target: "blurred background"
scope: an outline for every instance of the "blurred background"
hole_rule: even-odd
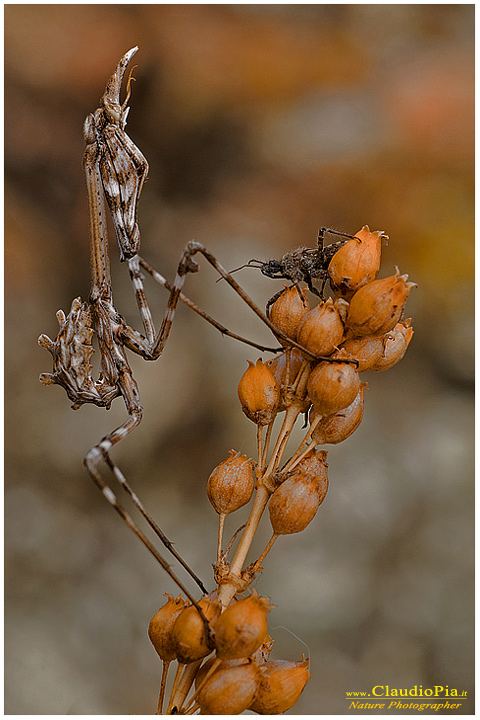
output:
[[[418,284],[406,304],[416,332],[405,359],[387,373],[365,373],[369,385],[363,423],[351,438],[328,451],[330,490],[314,521],[302,534],[278,539],[255,586],[278,606],[269,614],[275,659],[310,656],[312,678],[291,714],[345,714],[345,692],[385,685],[398,688],[441,685],[470,693],[458,713],[473,713],[473,491],[474,5],[29,5],[5,7],[6,431],[5,521],[6,651],[5,710],[7,714],[150,714],[155,711],[161,666],[146,634],[149,619],[175,587],[101,497],[81,466],[85,452],[126,417],[119,398],[108,413],[88,405],[73,413],[63,389],[39,384],[38,373],[51,370],[51,357],[36,344],[39,333],[57,336],[56,310],[89,293],[88,217],[82,165],[84,117],[97,107],[107,80],[125,51],[138,44],[128,132],[151,163],[139,208],[143,257],[172,280],[182,248],[192,238],[204,243],[228,270],[255,258],[268,260],[300,246],[312,246],[322,225],[353,234],[365,224],[388,233],[380,276],[392,275],[395,265]],[[156,520],[211,589],[217,518],[205,494],[206,479],[231,448],[255,455],[255,428],[242,414],[235,391],[248,359],[254,362],[261,353],[224,337],[188,310],[181,307],[164,355],[156,364],[130,358],[144,406],[144,423],[113,454]],[[219,321],[238,333],[272,345],[268,331],[202,260],[201,272],[188,278],[186,292]],[[140,327],[126,267],[119,264],[116,243],[111,243],[115,304],[131,324]],[[247,269],[235,276],[261,306],[283,286]],[[159,325],[168,295],[147,281],[150,304]],[[271,533],[266,518],[254,550],[260,552]],[[245,518],[241,510],[226,526],[232,533]]]

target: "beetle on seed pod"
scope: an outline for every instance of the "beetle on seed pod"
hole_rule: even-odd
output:
[[[269,514],[274,536],[297,533],[303,531],[315,516],[318,508],[325,498],[324,483],[319,484],[315,476],[298,469],[273,492],[268,504]]]
[[[389,332],[382,338],[383,348],[383,354],[370,369],[374,371],[383,371],[389,369],[402,359],[413,336],[413,329],[410,325],[411,319],[407,319],[404,324],[399,323]]]
[[[260,597],[254,588],[249,596],[229,606],[221,615],[215,623],[215,642],[217,658],[224,659],[248,658],[262,645],[267,634],[267,614],[272,607],[267,597]]]
[[[270,368],[258,358],[256,365],[248,361],[249,366],[240,380],[238,387],[238,395],[244,412],[250,420],[258,425],[267,425],[274,419],[277,412],[280,399],[280,388]]]
[[[260,681],[260,673],[258,667],[255,663],[247,661],[241,664],[219,667],[205,682],[198,693],[196,700],[200,708],[201,714],[208,715],[231,715],[240,714],[251,705],[258,692]]]
[[[270,715],[284,713],[296,703],[311,675],[308,669],[309,663],[308,658],[301,661],[269,660],[260,666],[261,679],[259,688],[255,700],[248,708],[258,714]]]
[[[347,328],[353,336],[376,335],[382,335],[392,330],[399,321],[407,298],[412,287],[416,287],[416,283],[408,282],[408,275],[401,275],[397,267],[395,275],[379,280],[375,280],[360,288],[352,297],[347,320]]]
[[[329,415],[343,409],[352,403],[360,389],[360,381],[357,369],[348,360],[354,359],[342,349],[332,354],[331,357],[347,361],[340,363],[321,362],[313,368],[308,378],[307,387],[308,395],[316,412],[322,415]]]
[[[255,483],[253,472],[253,461],[235,450],[230,450],[229,458],[218,465],[212,472],[207,482],[207,495],[216,512],[220,515],[225,516],[239,509],[249,502],[253,492]]]
[[[204,622],[197,609],[194,605],[188,605],[178,616],[173,626],[172,633],[176,656],[179,663],[187,664],[200,659],[208,655],[211,651],[207,643],[207,636]],[[198,603],[208,621],[213,625],[221,612],[221,604],[208,596],[204,596]]]
[[[148,631],[148,636],[160,658],[166,663],[170,662],[176,659],[176,653],[175,644],[173,638],[173,627],[176,620],[182,611],[188,604],[186,600],[180,595],[177,599],[166,592],[167,601],[155,614],[150,621]]]
[[[332,289],[336,295],[350,300],[354,293],[361,287],[374,280],[379,272],[381,259],[381,249],[382,241],[388,240],[388,236],[382,231],[371,232],[366,224],[356,235],[345,243],[335,254],[329,264],[328,272]]]
[[[306,295],[305,289],[300,290],[295,286],[291,287],[286,287],[282,293],[271,306],[268,313],[268,317],[278,329],[291,339],[296,340],[298,326],[304,316],[310,309],[310,305]],[[280,343],[285,346],[288,344],[280,338]]]
[[[368,384],[362,382],[359,392],[351,404],[345,408],[337,412],[327,416],[322,416],[312,433],[312,438],[318,445],[331,444],[337,444],[348,438],[359,426],[363,418],[364,396],[364,391]],[[313,407],[309,416],[310,425],[313,425],[318,415]]]
[[[330,355],[341,342],[344,334],[344,324],[342,320],[342,314],[344,310],[344,303],[342,300],[340,304],[329,298],[324,302],[320,303],[305,315],[298,326],[297,335],[297,340],[302,346],[315,355],[322,356]]]

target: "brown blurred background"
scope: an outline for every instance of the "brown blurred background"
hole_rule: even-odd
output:
[[[279,539],[255,586],[278,606],[269,616],[275,658],[295,659],[310,654],[312,678],[292,714],[344,714],[345,692],[380,685],[399,687],[446,685],[470,692],[459,713],[473,713],[473,275],[474,5],[141,5],[7,5],[5,13],[6,423],[6,654],[5,713],[10,714],[148,714],[155,711],[160,664],[146,637],[148,621],[174,586],[102,499],[82,468],[83,454],[126,416],[120,399],[109,413],[88,405],[73,413],[63,389],[41,387],[37,375],[52,368],[49,355],[35,343],[40,332],[56,336],[55,312],[89,291],[88,216],[81,159],[83,118],[94,109],[122,53],[138,43],[128,131],[151,165],[139,208],[143,256],[172,279],[183,245],[192,238],[205,243],[229,270],[253,258],[276,258],[300,245],[312,245],[321,225],[353,233],[366,223],[389,234],[380,275],[391,275],[396,264],[418,284],[406,305],[416,332],[404,361],[387,373],[369,373],[364,422],[350,439],[329,451],[330,491],[314,522],[302,534]],[[217,521],[205,495],[206,478],[232,448],[254,455],[254,429],[239,408],[235,387],[249,360],[260,354],[221,335],[182,307],[163,358],[153,365],[131,358],[145,408],[143,425],[115,451],[115,458],[164,530],[211,588]],[[201,273],[188,279],[188,294],[229,328],[265,343],[273,342],[261,325],[203,262]],[[138,328],[132,289],[112,241],[114,293],[119,310]],[[236,276],[261,305],[282,286],[246,269]],[[159,286],[146,285],[159,323],[167,296]],[[256,549],[270,536],[266,521]],[[241,511],[228,526],[232,532],[243,519]]]

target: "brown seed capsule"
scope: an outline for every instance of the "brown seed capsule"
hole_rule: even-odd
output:
[[[207,658],[198,670],[195,679],[195,688],[197,688],[202,684],[203,680],[210,670],[215,662],[216,663],[215,672],[220,669],[241,665],[246,662],[245,658],[219,661],[216,656],[212,655],[211,657]]]
[[[201,689],[197,696],[197,702],[200,707],[201,714],[210,715],[231,715],[240,714],[251,705],[257,693],[260,681],[260,673],[255,663],[246,662],[240,665],[220,668],[214,672]]]
[[[278,385],[284,388],[287,384],[291,385],[297,375],[305,360],[300,351],[295,347],[276,356],[273,360],[269,361],[268,366],[272,372]],[[288,378],[287,375],[287,357],[289,354],[288,367]]]
[[[225,659],[246,658],[250,656],[262,645],[267,633],[267,613],[272,607],[267,598],[259,597],[257,591],[253,590],[251,595],[228,607],[216,622],[215,627],[215,643],[218,658]]]
[[[149,625],[148,632],[149,637],[157,653],[164,662],[169,662],[176,659],[175,645],[172,632],[175,621],[186,606],[188,602],[181,596],[175,598],[166,592],[167,601],[155,614],[152,618]]]
[[[330,297],[327,301],[318,305],[305,315],[299,325],[297,333],[297,341],[313,354],[322,356],[329,355],[342,340],[344,333],[344,326],[338,309]]]
[[[275,490],[270,499],[268,507],[273,531],[276,535],[281,535],[302,532],[315,516],[319,506],[325,495],[321,499],[319,484],[314,476],[302,472],[298,472],[293,476],[287,479]]]
[[[399,320],[411,288],[417,285],[407,281],[408,275],[400,275],[397,267],[395,275],[369,283],[358,290],[352,297],[346,325],[353,335],[358,336],[384,334],[392,330]]]
[[[413,328],[409,326],[411,319],[408,319],[405,325],[400,323],[396,325],[394,329],[386,334],[382,339],[383,347],[383,353],[380,358],[370,369],[374,371],[382,371],[390,368],[402,359],[410,342],[413,335]]]
[[[362,383],[358,394],[350,405],[336,413],[323,417],[315,428],[312,434],[312,439],[318,444],[336,444],[348,438],[357,428],[360,424],[363,417],[364,391],[368,383]],[[315,421],[317,414],[313,408],[309,416],[310,424]]]
[[[294,400],[298,400],[297,395],[292,391],[292,386],[301,368],[305,363],[305,359],[301,353],[297,348],[293,348],[279,355],[268,363],[268,365],[272,372],[280,388],[280,401],[278,407],[278,412],[285,410]],[[310,400],[306,399],[305,407],[300,412],[306,412],[310,404]],[[287,361],[288,354],[291,358]]]
[[[319,504],[323,502],[329,486],[327,471],[328,465],[326,461],[327,452],[323,450],[318,450],[314,449],[297,465],[297,472],[304,473],[313,476],[317,483],[319,496]]]
[[[365,336],[363,337],[353,337],[349,338],[342,343],[341,347],[359,362],[357,370],[361,372],[371,369],[381,357],[384,349],[383,336]]]
[[[238,387],[238,395],[244,412],[250,420],[259,425],[268,425],[275,417],[280,397],[280,388],[268,366],[259,359],[255,365],[248,360],[249,366],[242,377]]]
[[[311,370],[307,385],[307,392],[317,413],[324,415],[329,415],[350,405],[360,390],[360,381],[358,372],[352,364],[346,363],[337,363],[321,362]],[[340,350],[335,356],[348,358],[347,354]]]
[[[248,659],[249,661],[254,662],[258,666],[267,661],[273,647],[274,642],[272,638],[267,634],[262,644]],[[216,656],[212,656],[205,660],[205,661],[199,669],[195,677],[195,685],[196,689],[200,685],[214,663],[218,663],[218,659]],[[223,660],[217,665],[216,670],[219,669],[241,665],[246,663],[245,658],[238,658],[234,659]]]
[[[382,238],[389,239],[383,231],[371,232],[366,224],[356,235],[345,243],[336,253],[330,262],[328,270],[331,287],[337,295],[349,299],[361,287],[375,279],[380,267]]]
[[[190,605],[183,610],[179,615],[174,624],[172,632],[176,655],[179,662],[186,664],[202,658],[209,654],[211,651],[206,642],[206,632],[203,620],[194,605]],[[220,614],[222,606],[206,597],[200,600],[199,604],[207,619],[213,625],[216,619]]]
[[[303,288],[301,295],[296,287],[286,287],[278,299],[271,305],[269,313],[269,318],[279,330],[289,337],[295,340],[297,335],[297,329],[300,322],[303,317],[311,308]],[[286,345],[285,341],[279,340],[284,345]]]
[[[253,464],[252,460],[234,450],[230,450],[230,455],[228,459],[218,465],[211,474],[207,482],[207,495],[216,512],[220,515],[230,514],[248,503],[253,493],[255,482],[253,474]]]
[[[288,661],[280,660],[268,661],[260,666],[261,679],[259,689],[256,697],[249,709],[259,714],[269,715],[284,713],[296,703],[310,677],[310,673],[308,669],[309,661],[304,659],[300,661]]]

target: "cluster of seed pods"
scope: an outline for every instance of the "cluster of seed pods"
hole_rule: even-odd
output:
[[[384,232],[365,227],[340,247],[329,263],[328,275],[332,296],[311,308],[304,289],[297,286],[287,287],[270,307],[270,319],[279,330],[301,346],[305,352],[284,342],[285,351],[270,362],[252,361],[239,382],[238,393],[244,414],[256,425],[258,458],[254,461],[235,451],[209,475],[206,494],[219,517],[217,557],[214,567],[217,590],[200,601],[203,619],[196,607],[170,597],[150,622],[150,637],[166,668],[173,659],[180,664],[167,712],[174,707],[181,712],[208,714],[238,714],[248,709],[261,714],[278,714],[290,709],[298,699],[309,678],[308,660],[268,660],[273,641],[267,634],[267,613],[272,605],[248,588],[278,537],[303,531],[315,516],[328,490],[327,453],[321,446],[340,443],[350,436],[362,422],[365,384],[359,375],[366,370],[381,372],[395,365],[404,355],[413,334],[410,319],[404,319],[404,306],[413,283],[397,271],[391,276],[377,280]],[[257,526],[267,508],[273,535],[255,562],[245,563]],[[253,500],[248,522],[235,533],[224,552],[223,548],[224,523],[226,517]],[[308,417],[307,432],[287,461],[283,460],[293,428],[300,416]],[[195,691],[185,706],[185,698],[195,682]],[[236,542],[232,560],[228,559]]]
[[[267,614],[271,607],[267,598],[259,597],[254,589],[247,597],[231,600],[224,612],[216,590],[198,602],[213,636],[214,655],[204,623],[196,607],[186,602],[182,596],[176,598],[167,594],[167,601],[150,620],[149,637],[163,663],[163,671],[158,713],[161,715],[167,670],[172,661],[178,661],[178,666],[167,713],[184,714],[239,714],[248,708],[259,714],[279,714],[292,707],[299,697],[309,677],[308,660],[294,661],[270,661],[269,656],[273,643],[267,632]],[[186,704],[185,698],[193,682],[194,691]]]

